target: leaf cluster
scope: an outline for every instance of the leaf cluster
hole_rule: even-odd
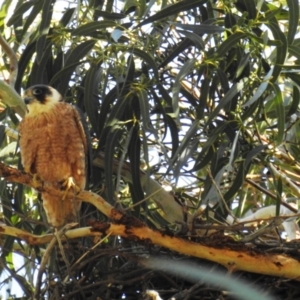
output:
[[[100,194],[111,204],[123,209],[146,223],[150,227],[176,232],[181,228],[178,224],[185,224],[193,235],[193,224],[203,222],[224,222],[229,214],[241,218],[247,211],[275,204],[278,214],[283,201],[295,201],[299,196],[300,156],[299,143],[300,59],[299,44],[299,4],[297,0],[277,1],[256,0],[218,1],[209,0],[153,1],[115,1],[88,0],[72,3],[53,0],[29,1],[3,0],[0,9],[0,28],[19,61],[14,89],[21,94],[28,87],[39,83],[51,85],[61,93],[67,102],[77,105],[85,114],[91,138],[92,159],[89,189]],[[126,241],[109,238],[104,252],[95,253],[82,265],[90,267],[87,287],[102,277],[105,269],[114,279],[113,289],[104,288],[109,279],[98,282],[101,298],[115,290],[120,282],[135,285],[134,289],[144,289],[133,274],[134,270],[124,263],[128,258],[125,249],[138,253],[141,249]],[[39,235],[47,230],[39,198],[29,188],[2,180],[0,191],[3,222]],[[14,110],[3,100],[0,109],[0,159],[10,165],[21,168],[16,132],[19,120]],[[32,280],[43,250],[38,247],[31,248],[15,238],[8,237],[1,241],[2,255],[1,270],[15,269],[11,251],[17,251],[26,257],[31,252],[34,267],[28,270],[26,283],[18,282],[26,294],[31,294],[26,284]],[[91,207],[83,206],[83,223],[92,218],[100,220],[106,218]],[[3,52],[0,65],[3,79],[8,77],[9,56]],[[120,265],[136,281],[114,275]],[[145,275],[155,286],[152,272]],[[95,268],[87,263],[100,260]],[[105,299],[119,299],[117,293]],[[125,254],[120,256],[118,245],[123,249]],[[244,234],[237,232],[237,239]]]

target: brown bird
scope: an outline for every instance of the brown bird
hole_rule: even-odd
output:
[[[80,189],[84,189],[86,184],[87,154],[88,151],[87,138],[81,118],[80,114],[74,106],[64,102],[62,97],[56,89],[46,85],[35,85],[25,91],[24,100],[27,107],[28,111],[24,118],[19,124],[21,158],[25,171],[35,175],[43,181],[51,183],[60,183],[67,187],[73,182]],[[68,223],[77,221],[78,213],[80,209],[81,202],[77,200],[75,196],[58,197],[48,193],[42,193],[43,206],[46,212],[48,222],[55,227],[60,227]]]

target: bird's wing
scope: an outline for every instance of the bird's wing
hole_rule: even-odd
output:
[[[90,135],[88,129],[87,123],[84,117],[82,111],[77,107],[72,105],[74,118],[76,125],[80,134],[82,142],[84,146],[85,161],[87,178],[87,183],[90,176],[91,176],[92,156],[91,150]]]

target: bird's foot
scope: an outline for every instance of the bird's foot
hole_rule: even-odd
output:
[[[64,194],[62,198],[62,200],[65,200],[67,196],[67,195],[71,189],[72,189],[75,195],[79,193],[81,189],[78,187],[74,181],[73,177],[69,177],[69,178],[65,180],[62,184],[63,189],[65,190]]]
[[[33,176],[32,179],[33,183],[33,187],[38,187],[43,186],[44,183],[42,179],[39,175],[35,173],[36,174],[31,175]]]

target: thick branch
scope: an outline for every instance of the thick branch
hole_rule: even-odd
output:
[[[26,185],[36,189],[39,192],[46,192],[61,198],[64,196],[65,192],[59,189],[59,187],[54,188],[54,185],[50,185],[42,182],[33,180],[33,177],[29,174],[8,166],[0,162],[0,176],[5,178],[6,180]],[[126,217],[126,215],[120,211],[117,210],[107,202],[100,196],[94,193],[82,190],[78,195],[77,193],[76,198],[82,201],[87,202],[92,204],[100,211],[105,215],[112,220],[116,221],[120,221],[124,217]],[[72,195],[73,191],[69,191],[70,195]]]
[[[96,222],[90,227],[86,227],[67,231],[62,240],[66,238],[70,239],[81,237],[105,235],[109,234],[126,238],[141,242],[147,242],[147,244],[155,244],[180,253],[186,255],[209,260],[220,264],[232,271],[237,271],[237,270],[287,278],[300,281],[300,261],[287,256],[279,254],[261,253],[255,250],[246,248],[240,245],[241,250],[231,250],[224,242],[222,246],[215,247],[204,245],[186,240],[176,237],[167,235],[158,231],[149,228],[140,222],[138,222],[133,218],[127,218],[127,225],[121,224],[113,224],[101,222]],[[0,234],[11,235],[22,239],[33,245],[48,243],[53,239],[53,235],[36,236],[15,228],[6,226],[0,226]],[[130,223],[131,219],[132,225]]]

